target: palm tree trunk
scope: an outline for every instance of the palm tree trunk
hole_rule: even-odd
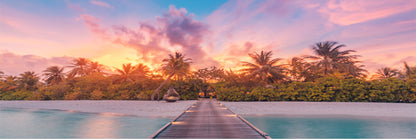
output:
[[[327,56],[325,56],[324,59],[325,60],[324,67],[324,76],[326,76],[328,71],[329,65],[329,64]]]
[[[160,97],[159,96],[159,91],[172,77],[175,73],[174,71],[171,75],[168,76],[170,77],[166,78],[168,79],[163,82],[162,83],[151,95],[151,99],[153,102],[155,94],[157,93],[158,95],[158,99],[157,97],[158,101]]]

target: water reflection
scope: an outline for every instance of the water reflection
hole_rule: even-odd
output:
[[[327,118],[289,117],[282,117],[246,116],[245,118],[255,126],[269,134],[273,138],[302,138],[306,137],[311,138],[416,138],[416,119],[393,120],[377,119],[361,119],[331,118]]]
[[[80,129],[80,136],[90,138],[104,138],[102,137],[111,138],[115,138],[116,136],[116,130],[113,129],[113,127],[117,127],[117,124],[120,124],[118,123],[114,123],[118,121],[115,120],[111,118],[113,117],[106,115],[100,115],[92,118],[88,118],[88,120],[84,121],[81,128]]]
[[[104,115],[97,114],[72,112],[48,110],[9,109],[0,109],[0,138],[99,138],[103,137],[108,138],[145,138],[151,136],[151,135],[171,120],[167,118],[133,117],[135,116],[122,116],[103,114]]]
[[[399,138],[397,137],[404,138],[416,138],[416,119],[412,121],[395,120],[397,121],[378,122],[374,121],[373,120],[372,126],[367,127],[369,131],[370,130],[374,130],[374,134],[376,134],[381,138]]]

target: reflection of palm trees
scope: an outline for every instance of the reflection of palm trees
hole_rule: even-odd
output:
[[[377,76],[379,77],[377,78],[384,79],[392,77],[395,77],[399,73],[397,69],[392,69],[388,67],[383,67],[385,68],[381,68],[377,70],[376,75]]]
[[[42,71],[45,73],[42,75],[46,76],[46,79],[45,80],[47,84],[51,84],[51,85],[60,83],[60,82],[64,80],[64,78],[65,74],[63,73],[64,67],[52,66],[50,68],[49,66],[46,70]]]
[[[246,66],[247,68],[242,70],[246,72],[251,76],[253,76],[257,77],[267,85],[268,80],[272,80],[273,81],[285,78],[285,75],[282,73],[284,72],[284,68],[280,65],[276,65],[278,61],[282,60],[279,58],[272,59],[271,56],[272,56],[272,52],[271,51],[267,52],[261,51],[260,54],[256,53],[250,54],[249,55],[254,61],[254,63],[244,62],[243,61],[243,66]]]
[[[309,56],[309,58],[320,60],[317,62],[317,66],[322,68],[323,70],[323,74],[326,75],[335,71],[336,70],[345,68],[347,66],[353,65],[352,60],[358,57],[358,55],[348,55],[352,52],[357,52],[353,50],[350,50],[340,51],[340,48],[345,47],[345,45],[330,41],[326,41],[324,42],[320,42],[316,43],[313,47],[314,53],[318,56]]]
[[[72,66],[68,66],[72,68],[74,68],[69,72],[68,77],[72,78],[78,75],[79,76],[86,76],[88,73],[88,65],[90,62],[90,60],[86,58],[78,58],[73,60]]]
[[[185,56],[180,53],[176,52],[175,55],[173,55],[169,54],[169,58],[165,59],[163,59],[164,64],[162,66],[162,70],[165,75],[168,75],[168,78],[153,92],[151,96],[151,100],[154,100],[154,97],[157,92],[158,96],[159,96],[159,90],[175,75],[177,75],[179,77],[184,76],[189,72],[190,68],[191,59],[189,58],[185,58]],[[159,97],[158,98],[159,101]]]
[[[35,87],[39,80],[39,77],[32,71],[27,71],[23,73],[22,73],[18,79],[19,85],[21,88],[25,88],[27,90],[31,90],[35,89]]]

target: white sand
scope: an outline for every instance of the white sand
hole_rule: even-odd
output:
[[[236,113],[242,115],[269,115],[292,116],[346,116],[369,117],[387,117],[408,118],[412,118],[416,119],[416,104],[402,103],[368,103],[346,102],[220,102]],[[64,101],[0,101],[0,108],[14,108],[37,109],[50,109],[70,111],[109,114],[144,116],[173,118],[180,114],[197,101],[180,101],[173,103],[169,103],[162,101],[130,101],[108,100],[99,101],[89,100],[80,100],[72,101],[66,100]]]
[[[129,101],[107,100],[98,101],[88,100],[76,100],[74,101],[66,100],[64,101],[0,101],[0,108],[14,108],[37,109],[50,109],[72,111],[79,112],[98,113],[105,114],[126,115],[158,117],[162,117],[171,118],[175,117],[184,111],[189,107],[197,101],[178,101],[174,103],[170,103],[163,101]]]
[[[407,118],[416,119],[416,104],[392,103],[369,103],[347,102],[220,102],[224,105],[236,113],[240,115],[269,115],[292,116],[345,116],[354,117],[385,118]]]

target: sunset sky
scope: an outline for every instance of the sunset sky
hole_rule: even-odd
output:
[[[379,68],[387,66],[399,69],[403,68],[403,60],[412,65],[416,65],[416,0],[313,0],[274,0],[266,1],[258,0],[254,1],[246,0],[237,1],[217,0],[204,1],[186,0],[33,0],[0,0],[0,70],[9,75],[17,75],[25,71],[33,71],[40,73],[49,66],[55,65],[68,66],[73,58],[84,57],[103,64],[111,68],[118,67],[125,63],[143,63],[154,69],[160,68],[161,60],[176,51],[182,52],[193,60],[192,64],[195,69],[213,66],[221,67],[226,69],[239,67],[242,61],[250,61],[247,53],[258,52],[262,50],[273,51],[275,57],[287,59],[295,56],[312,55],[311,47],[314,43],[322,41],[335,41],[348,46],[343,49],[352,49],[362,56],[360,59],[370,73]]]

